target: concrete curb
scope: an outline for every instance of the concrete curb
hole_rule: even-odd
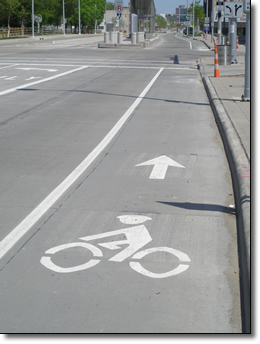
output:
[[[99,43],[98,46],[98,48],[105,48],[122,49],[142,49],[144,48],[143,44],[119,44],[103,43]]]
[[[98,44],[98,48],[106,48],[125,49],[141,49],[149,47],[154,45],[160,41],[160,37],[156,37],[151,39],[143,41],[138,44],[118,44],[104,43],[100,43]]]
[[[207,44],[209,43],[205,42],[205,40],[194,38],[192,39],[195,40],[203,42],[209,50],[214,50],[214,48]]]
[[[251,327],[250,286],[250,164],[244,150],[240,140],[234,127],[211,82],[208,76],[201,69],[201,65],[199,67],[203,83],[206,91],[223,141],[230,167],[233,183],[236,204],[237,218],[238,242],[239,255],[240,275],[241,302],[242,324],[243,333],[250,333]]]

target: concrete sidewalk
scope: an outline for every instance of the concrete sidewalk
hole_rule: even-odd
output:
[[[243,332],[249,333],[251,329],[250,313],[250,101],[242,101],[241,97],[244,93],[245,77],[245,55],[246,47],[240,44],[237,54],[238,63],[225,66],[219,65],[220,78],[214,77],[214,44],[211,40],[211,35],[208,35],[207,40],[202,37],[194,37],[194,39],[203,41],[208,48],[212,51],[212,57],[203,58],[198,61],[198,64],[203,82],[214,114],[220,131],[230,166],[232,176],[236,205],[237,222],[238,232],[238,244],[240,264],[241,298],[241,307],[243,322]]]

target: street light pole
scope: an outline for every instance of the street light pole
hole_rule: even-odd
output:
[[[77,34],[81,35],[81,27],[80,14],[80,0],[78,0],[79,15],[79,33]]]
[[[188,20],[187,20],[186,27],[186,34],[188,37],[188,31],[189,27],[188,24]],[[187,19],[188,19],[188,0],[187,1]]]
[[[96,2],[95,4],[95,35],[96,33]]]
[[[193,39],[194,37],[194,27],[195,19],[194,12],[195,4],[195,0],[193,0]]]
[[[208,0],[207,1],[206,12],[206,16],[208,19]],[[208,31],[206,31],[206,41],[208,37]]]
[[[34,0],[32,0],[32,38],[34,38]]]
[[[65,37],[65,9],[64,0],[63,1],[63,34]]]

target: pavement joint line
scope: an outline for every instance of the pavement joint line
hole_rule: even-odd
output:
[[[0,242],[0,259],[4,257],[7,252],[27,233],[31,228],[55,203],[78,179],[87,169],[106,147],[112,140],[127,121],[154,84],[165,68],[161,68],[130,107],[119,120],[104,138],[84,160],[71,172],[69,176],[62,181],[37,207]]]

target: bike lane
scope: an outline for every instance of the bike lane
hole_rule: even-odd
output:
[[[61,198],[59,208],[52,212],[47,212],[37,224],[35,234],[22,248],[14,259],[3,270],[2,289],[9,298],[1,302],[7,310],[3,322],[10,330],[21,332],[80,333],[220,333],[239,332],[239,300],[235,218],[234,211],[229,206],[233,199],[229,170],[209,105],[197,71],[167,71],[162,73],[123,129],[72,187]],[[41,263],[42,257],[50,257],[54,264],[65,269],[79,266],[91,260],[98,260],[97,264],[85,270],[58,272]],[[167,272],[176,270],[181,265],[186,265],[184,270],[170,276],[163,276]],[[134,270],[132,262],[139,263],[148,274],[140,274],[140,266]],[[68,244],[72,245],[55,253],[51,248]],[[138,245],[128,254],[121,255],[134,244]],[[93,246],[90,250],[83,246],[87,243]],[[73,248],[72,243],[82,243]],[[140,216],[147,217],[141,222]],[[14,284],[6,283],[12,279]],[[26,317],[22,316],[26,309]]]

